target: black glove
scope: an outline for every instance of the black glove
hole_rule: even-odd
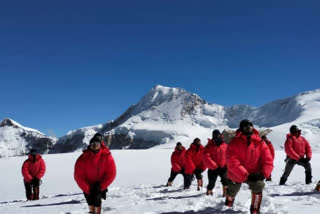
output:
[[[108,188],[104,190],[101,192],[101,199],[102,197],[105,201],[106,199],[106,193],[108,192]]]
[[[310,161],[310,158],[302,158],[298,161],[300,161],[306,164],[307,163]]]
[[[40,186],[40,181],[42,180],[35,178],[33,178],[31,182],[32,185],[36,186]]]
[[[298,162],[294,159],[289,158],[288,163],[292,164],[296,164]],[[300,161],[300,160],[299,159],[299,161]]]
[[[100,183],[98,182],[96,183],[94,183],[94,184],[90,186],[90,195],[97,195],[101,194]]]
[[[266,178],[260,173],[251,173],[253,174],[249,174],[249,177],[248,175],[247,181],[254,182],[261,180],[262,181]]]

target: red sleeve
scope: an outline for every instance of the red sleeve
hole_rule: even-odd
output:
[[[29,172],[29,164],[30,164],[28,160],[27,160],[23,163],[22,170],[22,174],[24,178],[25,181],[27,182],[31,182],[32,178],[33,179]]]
[[[192,153],[188,151],[186,152],[185,165],[186,163],[185,169],[185,173],[188,174],[192,174],[195,169],[195,166],[192,160],[191,154]]]
[[[312,152],[311,147],[308,141],[304,138],[303,138],[305,145],[305,149],[307,158],[311,159],[312,157]]]
[[[105,166],[104,172],[105,171],[104,175],[105,175],[103,180],[101,184],[101,190],[103,190],[107,189],[109,185],[113,182],[116,176],[116,166],[113,158],[111,154],[107,156],[107,159],[104,166]]]
[[[174,151],[171,156],[171,159],[172,171],[176,172],[180,172],[181,170],[181,168],[179,164],[178,163],[178,157],[179,159],[178,155],[174,154],[176,153]]]
[[[262,165],[262,172],[265,178],[271,177],[269,176],[271,175],[273,168],[273,158],[271,153],[268,147],[265,142],[262,142],[260,147],[261,149],[261,154],[259,163]]]
[[[292,146],[292,137],[288,137],[285,143],[285,151],[288,156],[292,159],[294,159],[298,161],[300,158],[300,157],[294,150]]]
[[[226,159],[228,171],[234,175],[236,175],[237,176],[239,181],[243,182],[246,181],[249,174],[245,167],[242,165],[239,159],[237,154],[239,151],[236,147],[234,143],[231,142],[228,146],[227,150]]]
[[[41,179],[44,175],[46,170],[46,166],[44,161],[42,158],[38,161],[40,161],[39,165],[40,163],[40,168],[36,176],[37,179]]]
[[[90,186],[89,185],[85,180],[85,176],[84,171],[85,173],[84,164],[83,155],[81,155],[77,160],[75,165],[74,174],[74,178],[78,185],[82,190],[84,192],[88,194],[89,194],[90,190]]]
[[[275,156],[275,151],[273,145],[272,146],[271,142],[267,144],[268,147],[271,153],[273,160]]]
[[[216,163],[211,157],[209,152],[205,150],[205,151],[203,155],[203,160],[205,167],[210,168],[208,169],[214,170],[219,167],[217,165]]]

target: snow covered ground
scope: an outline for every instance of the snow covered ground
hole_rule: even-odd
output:
[[[183,182],[180,174],[176,179],[172,187],[164,187],[170,173],[170,156],[173,149],[151,149],[149,150],[113,150],[112,153],[115,159],[117,167],[117,176],[115,181],[109,189],[107,200],[102,202],[104,213],[120,214],[118,213],[149,214],[160,213],[164,214],[195,213],[205,214],[214,213],[249,213],[249,209],[251,197],[247,185],[243,185],[232,209],[228,209],[223,206],[224,200],[221,195],[222,187],[218,181],[213,196],[205,196],[205,189],[196,192],[195,182],[190,190],[186,191],[182,189]],[[68,214],[80,214],[87,213],[87,208],[84,197],[73,179],[73,166],[80,153],[44,155],[47,166],[47,170],[41,188],[41,200],[32,202],[26,202],[21,172],[21,166],[26,157],[13,157],[0,159],[1,174],[0,179],[0,214],[7,214]],[[273,181],[266,184],[261,211],[263,213],[319,213],[320,207],[320,194],[313,192],[316,182],[320,177],[320,153],[314,154],[311,161],[314,177],[312,185],[304,185],[304,171],[302,167],[296,166],[289,178],[286,186],[279,186],[278,182],[284,167],[284,152],[276,151],[275,168],[272,175]],[[205,171],[204,176],[204,183],[207,184],[207,176]]]

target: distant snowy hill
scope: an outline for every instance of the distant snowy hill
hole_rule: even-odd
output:
[[[68,134],[58,139],[57,143],[55,145],[49,152],[50,153],[62,153],[79,150],[80,151],[86,148],[89,142],[93,135],[101,129],[102,125],[96,125],[98,126],[87,127],[76,130],[71,131],[67,133]]]
[[[136,104],[132,106],[123,114],[115,120],[105,124],[92,127],[83,128],[69,133],[58,141],[53,151],[54,153],[75,151],[84,148],[88,143],[90,138],[97,131],[102,132],[105,136],[112,135],[110,148],[115,149],[144,149],[153,147],[164,148],[172,148],[175,143],[179,141],[186,145],[190,144],[195,137],[199,137],[206,145],[206,139],[211,136],[212,130],[216,128],[221,129],[237,128],[240,121],[246,118],[252,120],[256,127],[270,128],[274,131],[268,135],[278,149],[282,146],[289,128],[292,124],[296,124],[303,129],[303,134],[311,143],[314,149],[320,149],[317,144],[320,136],[320,89],[303,93],[287,98],[271,102],[259,107],[253,107],[246,105],[238,105],[227,107],[215,104],[210,104],[195,94],[187,92],[183,89],[166,87],[158,85],[153,88]]]
[[[0,157],[4,157],[13,156],[23,155],[29,152],[30,148],[36,148],[39,152],[43,153],[47,153],[54,145],[56,143],[56,139],[49,137],[38,131],[30,128],[25,127],[21,125],[13,120],[9,119],[4,119],[0,124]]]

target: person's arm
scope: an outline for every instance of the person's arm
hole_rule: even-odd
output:
[[[113,158],[110,153],[110,155],[108,155],[105,165],[105,171],[103,180],[100,185],[102,191],[108,188],[108,187],[114,180],[116,176],[116,166]]]
[[[233,174],[238,176],[239,179],[238,180],[242,182],[244,182],[246,181],[249,174],[245,167],[242,165],[237,154],[237,149],[235,145],[231,142],[228,146],[227,150],[226,159],[228,171],[229,171]]]
[[[207,151],[205,151],[203,155],[203,161],[206,167],[212,170],[218,169],[216,168],[218,167],[216,162],[212,159],[209,152]]]
[[[310,145],[308,141],[304,138],[303,138],[305,145],[306,156],[310,161],[312,157],[312,150]]]
[[[44,160],[42,158],[38,161],[40,161],[40,167],[39,171],[36,176],[36,178],[40,180],[44,175],[46,170],[46,166]]]
[[[179,164],[178,165],[178,161],[179,157],[178,156],[174,151],[171,156],[171,161],[172,171],[176,172],[180,172],[181,170],[181,168]]]
[[[85,178],[85,174],[83,160],[83,156],[81,155],[76,162],[74,170],[74,178],[78,185],[82,190],[84,192],[87,194],[91,193],[90,192],[90,187],[88,183],[86,182]]]
[[[29,172],[29,164],[30,164],[27,159],[23,164],[22,168],[21,172],[22,170],[22,174],[24,178],[24,180],[28,183],[30,183],[32,180],[33,179],[30,173]]]
[[[185,173],[188,174],[192,174],[195,169],[195,165],[194,164],[191,156],[191,152],[189,151],[188,150],[185,154]]]
[[[262,142],[260,146],[261,149],[260,154],[260,159],[259,163],[262,164],[262,173],[265,178],[271,177],[269,176],[271,175],[273,168],[273,158],[269,148],[268,147],[265,142]]]

